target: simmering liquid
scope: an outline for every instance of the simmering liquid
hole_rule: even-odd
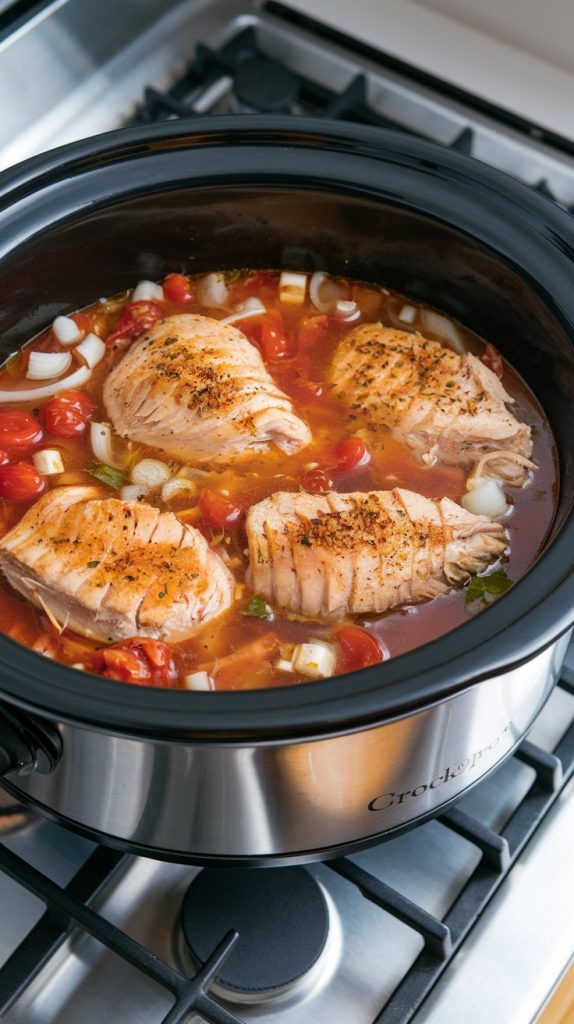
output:
[[[51,327],[33,339],[0,370],[0,391],[30,389],[30,400],[1,404],[0,412],[25,411],[41,424],[42,439],[5,447],[5,464],[30,463],[36,453],[55,448],[61,455],[64,471],[43,476],[42,488],[99,483],[104,497],[120,497],[135,465],[145,458],[163,460],[171,473],[191,481],[189,489],[162,501],[161,487],[140,498],[201,531],[213,549],[220,553],[236,579],[235,598],[230,609],[179,644],[167,645],[176,671],[140,680],[93,658],[106,645],[51,620],[48,608],[36,608],[4,583],[0,584],[0,623],[3,631],[19,642],[64,663],[129,681],[153,685],[191,686],[198,671],[215,689],[246,689],[292,685],[308,681],[310,675],[288,668],[296,644],[324,641],[336,652],[335,673],[404,653],[451,630],[479,612],[490,599],[489,592],[471,591],[463,581],[446,595],[374,616],[348,617],[345,621],[359,626],[375,639],[380,658],[368,656],[369,644],[355,638],[345,649],[338,640],[338,624],[283,613],[252,592],[246,582],[248,563],[244,516],[250,506],[279,491],[350,492],[405,488],[430,498],[448,497],[459,503],[465,493],[469,467],[440,464],[428,465],[389,429],[382,428],[375,444],[366,441],[367,457],[351,468],[341,468],[340,442],[361,436],[361,428],[325,378],[339,339],[359,324],[376,322],[405,331],[417,331],[450,346],[454,329],[461,345],[481,357],[486,354],[486,343],[460,324],[432,331],[424,327],[424,308],[404,296],[375,286],[344,279],[331,279],[322,286],[330,311],[321,313],[312,303],[307,286],[303,302],[284,301],[278,272],[248,270],[223,274],[226,292],[220,306],[206,305],[205,277],[198,275],[165,292],[172,297],[144,301],[151,320],[182,313],[197,313],[218,319],[229,316],[248,299],[259,299],[266,310],[235,324],[261,352],[267,368],[312,432],[312,443],[295,454],[284,454],[275,446],[226,463],[193,465],[150,446],[114,437],[115,460],[124,467],[106,474],[91,448],[89,420],[108,421],[101,394],[105,379],[146,325],[146,309],[136,310],[129,328],[130,293],[93,303],[77,315],[80,330],[97,335],[106,345],[106,352],[80,390],[91,399],[92,409],[76,412],[85,425],[63,437],[57,420],[43,413],[48,399],[34,397],[34,391],[48,382],[27,378],[31,352],[72,352],[72,362],[63,377],[84,365],[74,346],[61,343]],[[534,470],[524,487],[504,487],[510,508],[503,519],[508,538],[507,552],[493,568],[510,585],[524,575],[540,551],[552,521],[558,484],[555,447],[549,424],[535,397],[513,368],[502,361],[502,384],[515,402],[512,415],[532,428]],[[0,499],[0,534],[9,531],[35,502],[37,495],[13,497],[9,488]],[[239,510],[234,520],[223,514],[229,506]],[[209,500],[213,493],[223,499],[223,506]],[[352,304],[336,308],[336,301]]]

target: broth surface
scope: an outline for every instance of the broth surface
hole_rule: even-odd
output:
[[[313,442],[297,454],[287,456],[274,447],[227,466],[188,466],[155,448],[116,438],[113,445],[127,467],[121,482],[129,482],[129,469],[144,457],[165,461],[173,474],[186,471],[197,484],[197,494],[162,503],[158,492],[144,499],[200,530],[217,551],[222,552],[237,581],[235,600],[230,610],[173,649],[179,686],[188,674],[205,670],[217,689],[243,689],[291,685],[307,681],[306,675],[276,669],[278,644],[284,661],[294,645],[317,639],[335,643],[332,624],[275,614],[270,619],[248,614],[253,594],[244,582],[247,566],[244,512],[255,503],[278,491],[320,490],[322,472],[332,483],[331,490],[343,492],[406,488],[431,498],[448,497],[458,502],[466,492],[467,469],[441,464],[426,466],[405,443],[383,428],[368,463],[346,472],[335,471],[337,443],[360,433],[348,412],[324,380],[338,340],[358,323],[378,322],[405,331],[418,331],[445,344],[448,340],[421,327],[422,306],[400,294],[359,282],[334,278],[329,284],[342,300],[356,302],[361,317],[353,324],[317,311],[307,294],[301,305],[279,301],[279,272],[247,270],[224,274],[228,298],[218,309],[199,304],[203,275],[189,276],[189,294],[184,302],[157,302],[162,317],[180,313],[198,313],[218,319],[228,316],[247,298],[259,298],[266,308],[265,314],[235,324],[263,353],[268,370],[313,432]],[[538,467],[524,487],[504,487],[512,509],[503,520],[508,534],[508,552],[494,568],[515,582],[528,571],[545,541],[554,513],[558,484],[556,450],[548,421],[531,391],[508,363],[503,362],[502,384],[515,401],[513,415],[533,428],[533,459]],[[450,631],[482,610],[483,601],[468,601],[468,588],[461,585],[445,596],[375,616],[349,618],[377,638],[383,657],[394,657]],[[36,609],[2,582],[0,586],[0,620],[2,630],[17,641],[67,664],[94,670],[90,654],[105,645],[58,628],[44,611]],[[106,354],[82,389],[95,403],[94,420],[106,421],[101,392],[107,372],[121,359],[126,346],[110,341],[132,293],[88,305],[78,317],[79,326],[108,341]],[[95,463],[87,429],[71,437],[55,436],[45,429],[42,441],[6,454],[11,461],[31,461],[34,451],[59,449],[65,472],[46,477],[46,487],[97,483],[92,474]],[[0,389],[34,388],[45,382],[26,379],[30,351],[50,352],[71,351],[74,361],[68,374],[81,365],[73,349],[59,343],[52,329],[45,330],[8,361],[0,372]],[[206,521],[200,507],[201,492],[206,489],[216,492],[243,511],[236,523],[221,529]],[[0,533],[6,533],[33,503],[0,497]],[[458,338],[479,357],[485,353],[485,342],[457,323]],[[44,399],[1,405],[0,410],[23,410],[41,418]],[[406,305],[416,310],[410,324],[399,318]],[[118,498],[118,491],[102,481],[102,494]],[[350,667],[339,657],[337,672]]]

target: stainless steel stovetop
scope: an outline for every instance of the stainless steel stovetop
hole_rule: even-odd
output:
[[[574,889],[571,866],[574,843],[574,779],[551,794],[550,777],[556,766],[539,752],[558,749],[569,768],[574,760],[574,655],[565,669],[566,688],[557,688],[528,738],[540,749],[527,747],[457,804],[455,815],[426,824],[405,835],[351,859],[338,872],[322,864],[309,869],[327,895],[331,927],[324,953],[307,981],[270,1001],[226,1004],[216,997],[216,1007],[177,1016],[169,991],[137,966],[139,954],[114,947],[114,935],[96,927],[101,942],[89,935],[90,918],[67,933],[62,908],[48,900],[52,916],[45,919],[43,902],[10,877],[0,849],[0,1018],[8,1024],[159,1023],[165,1021],[256,1021],[260,1024],[460,1024],[531,1024],[574,954]],[[237,62],[254,56],[280,62],[300,78],[292,113],[337,114],[369,123],[390,123],[483,159],[553,196],[567,208],[574,207],[574,156],[524,125],[503,123],[496,115],[382,61],[289,12],[288,7],[251,0],[142,0],[118,5],[117,0],[62,0],[37,6],[36,19],[0,36],[0,157],[3,167],[64,142],[132,122],[190,113],[224,113],[250,107],[233,92]],[[60,827],[31,816],[1,818],[1,807],[11,801],[0,793],[0,841],[12,852],[84,901],[168,966],[186,974],[192,967],[181,955],[179,916],[183,896],[197,869],[137,858],[108,856]],[[417,931],[365,897],[349,877],[348,863],[363,868],[376,885],[378,879],[448,925],[456,947],[462,933],[470,929],[457,953],[446,961]],[[515,864],[499,872],[507,851],[497,836],[507,837]],[[541,812],[548,811],[526,846],[521,847]],[[163,970],[151,956],[148,973],[159,978]],[[428,978],[435,982],[424,1000]]]

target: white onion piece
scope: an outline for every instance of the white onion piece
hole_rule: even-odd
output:
[[[292,661],[285,659],[281,658],[277,660],[274,666],[276,670],[288,673],[293,673],[294,670]]]
[[[184,687],[189,690],[202,691],[209,691],[215,688],[214,680],[204,671],[198,671],[187,675],[183,679]]]
[[[307,285],[307,275],[304,274],[285,271],[281,273],[279,283],[279,297],[281,302],[285,304],[300,305],[304,303]]]
[[[326,678],[332,676],[336,666],[336,652],[333,646],[320,640],[314,640],[308,643],[297,644],[293,652],[292,661],[294,671],[313,679]]]
[[[151,281],[146,280],[142,280],[135,287],[132,294],[131,301],[163,301],[164,297],[163,287]]]
[[[356,302],[348,300],[337,300],[335,307],[335,314],[337,318],[344,322],[353,322],[360,318],[361,312]]]
[[[194,497],[197,493],[198,487],[195,481],[180,477],[176,477],[166,481],[163,485],[161,491],[161,498],[163,502],[168,503],[175,499],[184,497],[189,498]]]
[[[312,275],[309,285],[309,296],[315,308],[324,313],[331,311],[340,297],[340,289],[332,282],[329,283],[328,290],[323,287],[325,282],[329,280],[329,276],[323,272],[317,272]],[[321,299],[321,291],[323,291],[323,299]]]
[[[446,340],[451,348],[460,355],[465,355],[468,350],[463,341],[455,324],[449,319],[441,314],[431,310],[423,310],[421,314],[423,325],[426,329]]]
[[[204,278],[200,284],[199,291],[199,301],[201,305],[209,308],[224,306],[227,300],[228,292],[223,275],[220,273],[210,273]]]
[[[412,324],[416,318],[417,312],[417,308],[409,304],[405,304],[399,312],[398,316],[398,320],[404,323]]]
[[[91,376],[91,371],[86,365],[75,371],[69,376],[45,386],[29,389],[0,391],[0,404],[13,402],[26,401],[34,401],[54,395],[63,390],[76,388],[81,386],[87,382]]]
[[[474,514],[495,518],[504,514],[508,508],[505,494],[499,483],[493,479],[489,479],[462,497],[461,502],[462,507]]]
[[[113,468],[121,470],[125,468],[124,462],[113,455],[113,439],[111,426],[107,423],[93,421],[90,425],[90,442],[94,456],[97,460]]]
[[[64,472],[65,467],[59,449],[44,449],[34,453],[33,458],[34,465],[38,472],[43,475],[56,475]]]
[[[70,352],[41,352],[34,351],[30,352],[27,372],[26,377],[32,380],[41,380],[52,379],[60,376],[68,370],[72,361],[72,357]]]
[[[136,501],[145,496],[146,492],[139,486],[132,484],[128,484],[120,488],[119,494],[122,501]]]
[[[94,368],[102,359],[106,351],[106,347],[104,343],[98,336],[93,333],[89,333],[80,344],[76,347],[75,351],[79,353],[89,367]]]
[[[130,478],[132,482],[149,491],[159,488],[172,476],[169,466],[160,460],[150,459],[142,459],[131,468]]]
[[[248,299],[236,309],[236,311],[228,316],[223,318],[219,322],[222,324],[232,324],[239,321],[250,318],[263,315],[267,312],[265,305],[257,298],[253,297]]]
[[[60,343],[66,345],[70,345],[80,340],[84,333],[78,326],[72,318],[65,316],[57,316],[53,322],[52,326],[52,330],[55,336]]]

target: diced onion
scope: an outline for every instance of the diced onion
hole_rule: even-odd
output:
[[[65,316],[57,316],[53,322],[52,326],[52,330],[55,336],[60,343],[65,345],[69,345],[73,344],[81,339],[84,332],[78,326],[72,318]]]
[[[493,479],[489,479],[462,497],[461,504],[466,510],[474,514],[495,518],[504,514],[508,508],[505,494],[499,483]]]
[[[69,369],[72,361],[72,357],[70,352],[45,352],[33,351],[30,352],[27,372],[26,377],[33,380],[44,380],[59,377]]]
[[[189,690],[202,691],[209,691],[215,688],[214,680],[210,677],[206,671],[199,671],[186,675],[183,679],[184,687]]]
[[[276,670],[289,673],[293,673],[294,670],[292,661],[280,657],[277,661],[274,666]]]
[[[248,299],[236,309],[236,311],[228,316],[223,318],[219,322],[222,324],[232,324],[239,321],[265,314],[267,310],[264,304],[256,296]]]
[[[140,498],[144,497],[146,493],[139,485],[129,484],[120,488],[119,494],[122,501],[139,501]]]
[[[292,663],[294,671],[313,679],[326,678],[332,676],[336,665],[336,651],[332,645],[318,640],[314,640],[308,643],[297,644],[293,652]]]
[[[89,333],[76,348],[75,351],[80,354],[86,363],[90,368],[94,368],[102,359],[106,351],[106,347],[103,341],[94,333]]]
[[[33,460],[34,465],[38,472],[43,475],[53,475],[63,473],[65,468],[59,449],[44,449],[34,453]]]
[[[441,314],[431,310],[423,310],[421,315],[424,328],[446,340],[451,348],[460,355],[464,355],[468,351],[463,341],[455,324],[449,319]]]
[[[86,383],[91,378],[91,371],[86,365],[75,371],[69,376],[47,385],[37,388],[0,391],[0,404],[5,403],[23,401],[34,401],[54,395],[63,390],[72,389],[79,387]]]
[[[222,273],[212,273],[207,275],[201,282],[199,288],[199,301],[202,306],[209,307],[220,307],[225,305],[228,295],[227,287]]]
[[[354,322],[360,317],[361,313],[356,302],[348,300],[337,300],[335,307],[335,316],[344,322]]]
[[[302,305],[305,299],[307,284],[307,275],[303,274],[285,271],[281,273],[279,283],[279,297],[281,302],[285,304],[298,305]]]
[[[340,289],[332,282],[329,283],[328,288],[323,287],[329,279],[328,275],[323,272],[317,272],[312,275],[309,285],[309,296],[315,308],[324,313],[331,311],[340,297]],[[321,298],[321,292],[323,292],[323,298]]]
[[[166,481],[163,485],[161,491],[161,498],[163,502],[168,503],[175,499],[185,497],[189,498],[196,495],[198,488],[196,483],[192,480],[179,477],[175,477]]]
[[[170,479],[172,474],[168,465],[161,461],[153,459],[142,459],[132,467],[130,475],[132,483],[136,484],[148,491],[154,490],[162,486],[166,481]]]
[[[401,309],[398,315],[398,320],[404,323],[410,324],[414,322],[417,314],[417,308],[409,304],[405,304]]]
[[[141,280],[136,286],[133,291],[131,301],[135,302],[140,301],[163,301],[164,296],[163,287],[149,280]]]
[[[125,468],[125,464],[119,457],[115,457],[113,451],[113,437],[110,425],[106,423],[93,421],[90,425],[90,442],[93,453],[98,462],[104,463],[113,468],[121,470]]]

